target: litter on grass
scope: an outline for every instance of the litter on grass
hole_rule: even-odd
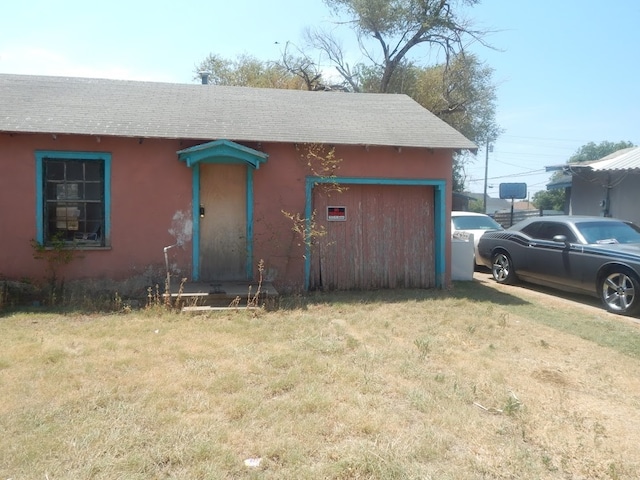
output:
[[[252,468],[256,468],[260,466],[262,459],[263,458],[249,458],[244,460],[245,467],[246,466]]]

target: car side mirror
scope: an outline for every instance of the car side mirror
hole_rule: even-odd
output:
[[[555,242],[562,243],[564,243],[568,248],[570,244],[570,243],[565,235],[555,235],[552,240]]]

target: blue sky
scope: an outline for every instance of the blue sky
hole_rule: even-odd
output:
[[[545,166],[564,163],[579,147],[589,142],[626,140],[640,145],[638,118],[640,111],[640,28],[640,2],[636,0],[611,0],[607,2],[592,0],[485,0],[465,13],[478,27],[497,31],[486,38],[498,51],[475,45],[469,46],[493,69],[498,97],[497,119],[504,131],[489,154],[488,193],[497,198],[499,183],[526,182],[530,194],[544,189],[550,175],[544,171]],[[100,2],[69,0],[33,0],[29,2],[4,2],[0,35],[0,73],[63,75],[191,83],[195,66],[211,52],[231,59],[240,54],[249,54],[264,60],[276,60],[286,41],[301,44],[305,27],[332,27],[330,13],[320,0],[236,0],[232,2],[173,1],[119,0]],[[484,183],[485,150],[466,168],[470,191],[482,192]],[[361,60],[352,38],[344,34],[344,45],[349,48],[351,61]],[[421,50],[417,54],[429,62],[430,54]]]

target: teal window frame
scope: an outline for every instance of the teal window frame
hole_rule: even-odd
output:
[[[100,236],[100,241],[85,241],[81,239],[73,243],[79,248],[99,248],[110,247],[111,231],[111,169],[112,157],[110,153],[102,152],[64,151],[39,150],[35,152],[36,168],[36,241],[40,244],[46,246],[49,239],[45,238],[45,222],[49,221],[45,217],[45,209],[46,195],[45,186],[46,182],[45,173],[45,164],[47,160],[60,161],[93,161],[102,162],[103,170],[102,175],[103,187],[102,204],[104,217],[102,221]]]

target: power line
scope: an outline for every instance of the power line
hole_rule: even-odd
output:
[[[487,180],[495,180],[508,178],[528,176],[532,176],[547,173],[545,170],[535,170],[521,173],[517,173],[505,175],[488,177]],[[485,180],[482,178],[476,180],[472,178],[467,181],[472,182],[477,182]]]
[[[508,165],[514,167],[522,168],[522,165],[515,164],[499,160],[494,159],[494,163],[499,163],[504,165]]]
[[[527,176],[531,176],[538,175],[546,173],[547,172],[544,169],[540,170],[536,170],[520,173],[511,174],[493,177],[492,176],[493,179],[506,178],[514,177]]]
[[[505,155],[523,156],[536,157],[556,157],[565,155],[563,154],[559,154],[543,153],[535,152],[531,153],[527,152],[517,152],[503,151],[495,148],[494,153]],[[570,156],[572,155],[567,155]]]
[[[571,142],[573,143],[584,142],[584,144],[589,143],[594,140],[592,139],[589,140],[581,139],[553,138],[545,137],[537,137],[518,135],[503,134],[498,137],[499,139],[504,138],[518,138],[534,140],[539,141],[541,140],[546,141]]]

